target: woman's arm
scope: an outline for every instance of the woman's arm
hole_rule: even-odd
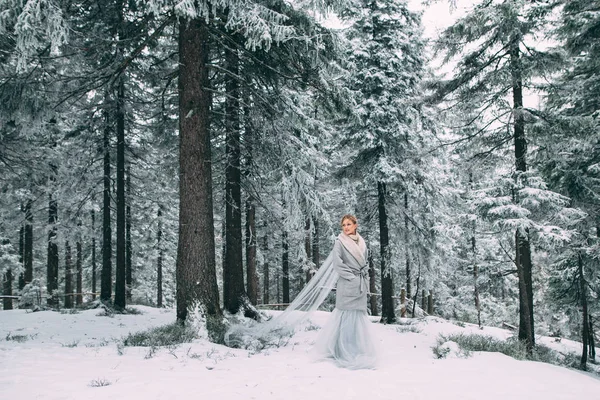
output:
[[[341,255],[342,253],[342,245],[340,241],[336,240],[332,251],[333,255],[333,261],[332,259],[333,266],[335,270],[339,275],[341,277],[347,280],[352,280],[356,278],[356,276],[353,272],[351,268],[344,263]]]

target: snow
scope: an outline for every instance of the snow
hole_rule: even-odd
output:
[[[413,400],[526,399],[562,400],[585,398],[600,399],[600,380],[594,375],[543,363],[516,360],[498,353],[474,353],[469,359],[459,356],[454,343],[446,343],[454,352],[445,359],[435,359],[431,349],[440,334],[475,333],[503,339],[512,335],[509,331],[487,327],[483,329],[467,324],[456,324],[433,317],[416,320],[401,320],[402,325],[375,325],[375,331],[381,362],[377,369],[352,371],[339,368],[328,362],[312,362],[308,352],[319,330],[311,329],[298,332],[286,346],[255,353],[214,344],[202,339],[153,352],[150,348],[117,346],[118,341],[129,333],[171,323],[176,319],[174,310],[135,306],[142,315],[99,316],[100,310],[86,310],[73,314],[48,311],[32,312],[17,310],[0,312],[0,398],[5,399],[188,399],[266,399],[312,400],[339,397],[346,399],[382,399],[409,398]],[[540,338],[546,345],[555,346],[563,352],[580,351],[582,345],[564,339],[558,342],[550,338]],[[322,326],[330,313],[318,312],[311,324]],[[6,340],[17,335],[27,335],[27,341]]]

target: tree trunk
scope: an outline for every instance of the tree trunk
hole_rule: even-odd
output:
[[[255,200],[250,183],[246,194],[245,209],[246,215],[245,234],[246,256],[246,276],[247,294],[252,305],[257,305],[259,296],[259,278],[257,272],[256,258],[257,250],[256,221],[256,209]],[[250,178],[253,161],[254,143],[254,132],[251,119],[250,106],[250,98],[246,95],[244,101],[245,105],[243,106],[244,116],[244,140],[246,144],[246,155],[244,175],[247,182]]]
[[[479,277],[479,268],[476,262],[476,239],[474,235],[471,238],[472,251],[473,263],[473,273],[474,295],[475,306],[477,312],[478,324],[480,328],[482,327],[480,297],[478,281]]]
[[[368,260],[369,264],[369,290],[371,294],[369,298],[370,311],[372,316],[379,316],[377,297],[375,294],[377,290],[376,287],[376,272],[372,254],[369,250],[369,256]]]
[[[305,221],[305,242],[306,266],[305,265],[306,271],[305,270],[306,280],[307,285],[312,276],[312,272],[311,263],[312,254],[311,241],[312,243],[311,234],[311,218],[306,216]]]
[[[92,271],[92,300],[96,300],[97,282],[97,278],[96,249],[96,242],[95,219],[95,210],[92,209],[91,213],[92,225],[92,253],[91,257]]]
[[[117,188],[116,199],[116,212],[117,216],[116,225],[116,257],[115,280],[115,293],[114,306],[119,309],[124,310],[126,306],[126,266],[125,237],[125,216],[126,212],[125,195],[125,125],[124,102],[124,82],[122,76],[119,81],[117,97],[116,117],[117,135],[117,169],[116,184]]]
[[[47,256],[47,305],[50,307],[58,307],[58,281],[59,259],[59,255],[58,244],[56,243],[58,234],[56,225],[58,217],[57,203],[55,199],[52,198],[52,195],[49,195],[49,202],[48,223],[49,229],[48,233]]]
[[[389,260],[389,236],[386,207],[386,184],[383,182],[378,182],[378,210],[379,218],[380,240],[381,266],[382,315],[381,322],[386,323],[392,323],[396,321],[393,298],[393,281],[392,270],[387,264]]]
[[[73,286],[72,282],[73,276],[72,266],[71,249],[70,245],[67,240],[65,243],[65,287],[64,308],[68,309],[73,308]]]
[[[26,221],[24,239],[24,278],[25,284],[31,283],[33,279],[33,224],[32,201],[28,200],[26,204],[25,211],[25,219]]]
[[[236,78],[227,74],[225,81],[225,86],[227,95],[225,103],[226,111],[226,155],[227,161],[225,169],[226,184],[225,188],[226,198],[226,210],[225,257],[223,265],[223,274],[224,306],[226,310],[233,314],[237,313],[241,307],[244,307],[246,295],[244,284],[242,227],[241,184],[241,164],[239,97],[239,86]],[[225,50],[225,57],[226,69],[236,77],[239,72],[239,63],[238,56],[235,50]]]
[[[263,262],[263,304],[270,304],[270,294],[269,287],[270,289],[269,266],[269,240],[268,225],[265,219],[264,226],[263,249]]]
[[[24,244],[25,228],[23,224],[22,224],[19,231],[19,262],[20,266],[24,269]],[[18,282],[18,286],[19,290],[23,290],[23,286],[21,286],[21,279],[24,275],[22,271],[19,276]],[[24,207],[22,203],[21,206],[21,211],[24,211]]]
[[[13,279],[14,281],[12,270],[11,268],[7,268],[2,278],[3,283],[2,288],[2,294],[5,296],[12,296],[13,293],[12,288]],[[5,297],[3,300],[3,310],[13,310],[13,303],[12,298]],[[7,239],[5,239],[2,244],[7,246],[11,242]]]
[[[110,156],[110,135],[109,114],[107,109],[105,112],[105,127],[103,140],[104,152],[104,158],[103,163],[104,167],[103,188],[103,224],[102,259],[101,282],[101,290],[100,297],[101,301],[107,303],[111,301],[112,293],[112,243],[111,218],[110,214],[111,210],[111,179]]]
[[[580,289],[581,303],[583,316],[582,327],[582,353],[580,361],[580,369],[587,370],[587,363],[589,340],[589,320],[587,296],[587,283],[584,275],[582,254],[578,254],[578,270]]]
[[[162,207],[159,207],[158,212],[158,218],[157,241],[158,256],[157,261],[157,307],[163,307],[163,256],[162,233]]]
[[[409,238],[409,220],[408,195],[406,191],[404,194],[404,213],[405,211],[404,220],[404,231],[405,253],[406,279],[406,286],[407,298],[411,298],[412,289],[411,278],[412,278],[411,269],[409,249],[410,249]]]
[[[288,233],[284,227],[282,234],[282,302],[286,304],[290,303],[290,297],[289,274],[289,252]]]
[[[204,17],[188,20],[182,17],[179,21],[179,77],[178,88],[179,96],[180,170],[179,189],[180,195],[179,218],[179,235],[176,266],[177,300],[177,320],[183,323],[191,310],[198,306],[205,315],[209,332],[214,336],[216,328],[221,322],[221,313],[216,275],[214,225],[212,193],[211,149],[209,119],[209,112],[212,99],[208,89],[210,85],[208,72],[209,52],[209,33]]]
[[[77,306],[81,306],[83,303],[83,280],[82,257],[82,244],[80,239],[76,243],[76,303]]]
[[[516,260],[519,280],[520,316],[519,339],[525,341],[528,353],[531,354],[535,345],[532,282],[532,267],[529,235],[527,229],[517,229],[515,236],[516,250],[517,255]],[[523,114],[522,70],[519,45],[520,37],[515,36],[510,45],[513,101],[514,123],[514,145],[516,170],[518,175],[527,171],[526,157],[527,153],[527,144],[525,136],[525,122]]]
[[[518,338],[526,343],[527,352],[531,355],[535,344],[532,324],[531,319],[531,312],[530,305],[528,300],[527,281],[526,277],[528,260],[530,266],[530,255],[528,251],[529,247],[527,239],[517,230],[515,234],[516,248],[516,260],[518,277],[519,291],[519,302],[520,306],[519,311],[520,321]],[[527,244],[522,243],[527,240]]]
[[[247,289],[249,299],[252,305],[256,305],[258,300],[258,277],[256,267],[256,233],[255,210],[254,199],[252,195],[248,195],[246,202],[246,257]]]
[[[128,164],[126,178],[126,209],[125,244],[125,257],[126,279],[126,297],[129,302],[132,298],[132,289],[133,281],[132,277],[133,273],[132,268],[132,252],[131,229],[131,224],[132,220],[131,215],[131,204],[132,200],[131,191],[131,168]]]
[[[312,218],[313,225],[313,229],[312,252],[312,261],[315,268],[318,269],[320,268],[320,253],[319,238],[320,240],[319,233],[319,225],[318,218],[314,217]]]
[[[595,361],[596,354],[595,347],[595,340],[592,316],[588,314],[589,323],[589,327],[588,331],[589,335],[589,356],[592,361]]]

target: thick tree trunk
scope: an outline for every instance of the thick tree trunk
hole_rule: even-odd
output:
[[[110,213],[111,211],[111,179],[110,156],[110,136],[109,113],[105,110],[105,127],[103,141],[104,158],[103,163],[104,167],[103,188],[103,223],[102,230],[103,234],[102,249],[101,291],[100,296],[101,301],[107,303],[111,301],[112,293],[112,242],[111,219]]]
[[[582,353],[580,361],[580,368],[583,370],[587,370],[587,364],[589,340],[589,316],[588,312],[587,289],[587,283],[585,279],[583,267],[583,262],[582,255],[578,253],[578,270],[580,289],[580,294],[582,310],[582,342],[583,346],[582,349]]]
[[[117,185],[116,202],[116,257],[115,280],[115,292],[114,307],[120,309],[125,309],[126,303],[126,262],[125,239],[125,217],[126,213],[125,194],[125,124],[124,101],[124,82],[122,77],[119,82],[117,93],[116,118],[117,134],[117,166],[116,187]]]
[[[389,236],[386,207],[386,184],[383,182],[378,182],[378,210],[379,218],[380,240],[381,266],[382,317],[380,322],[387,323],[392,323],[396,321],[393,298],[393,281],[392,270],[387,264],[389,260]]]
[[[57,230],[56,225],[58,217],[58,209],[56,200],[52,198],[52,195],[49,195],[49,214],[48,225],[49,229],[48,233],[47,254],[47,305],[50,307],[58,307],[58,281],[59,259],[59,253],[57,241]]]
[[[528,353],[531,354],[535,345],[533,304],[532,271],[531,253],[528,229],[517,229],[515,239],[517,257],[516,257],[519,282],[520,310],[520,316],[519,339],[525,341]],[[519,44],[520,38],[515,36],[510,45],[510,54],[511,60],[514,124],[514,140],[515,162],[517,175],[527,171],[526,157],[527,153],[527,144],[525,136],[525,122],[523,114],[522,76]]]
[[[92,276],[92,300],[96,300],[97,282],[97,275],[96,252],[96,242],[95,219],[95,210],[92,209],[91,213],[92,225],[92,240],[91,238],[92,246],[91,262]]]
[[[132,268],[132,252],[131,229],[131,224],[132,220],[131,213],[131,204],[132,200],[131,191],[131,168],[128,164],[126,178],[126,206],[125,247],[126,288],[126,297],[129,302],[132,298],[133,273]]]
[[[31,283],[33,279],[33,222],[32,201],[28,200],[25,207],[25,219],[26,221],[24,239],[24,278],[25,284]]]
[[[520,306],[519,311],[520,320],[518,336],[520,340],[525,342],[528,353],[532,354],[535,341],[531,315],[531,308],[528,300],[527,269],[531,265],[528,240],[518,229],[515,234],[516,250],[516,260],[518,277],[519,291],[519,302]],[[530,274],[528,279],[531,279]],[[522,242],[527,241],[527,243]]]
[[[257,251],[256,218],[256,202],[252,191],[251,184],[248,184],[249,189],[247,191],[245,205],[246,218],[245,231],[246,257],[246,289],[251,304],[257,305],[259,297],[259,279],[257,271],[256,257]],[[243,106],[244,116],[244,141],[246,145],[246,155],[244,175],[246,182],[250,179],[253,162],[254,142],[254,130],[250,113],[250,98],[246,95],[244,99],[245,106]]]
[[[162,241],[162,209],[163,208],[159,207],[158,212],[158,218],[157,241],[158,256],[157,261],[157,307],[163,307],[163,257],[164,255]]]
[[[240,156],[241,158],[240,135],[239,92],[239,86],[236,78],[227,75],[225,81],[227,95],[225,104],[226,110],[226,155],[227,161],[225,169],[226,184],[225,188],[226,198],[226,210],[225,257],[223,265],[223,274],[224,306],[226,310],[233,314],[237,313],[241,307],[244,307],[246,295],[244,284],[242,226],[241,183]],[[235,50],[225,50],[226,69],[236,77],[239,72],[239,63],[238,56]]]
[[[269,238],[268,225],[266,221],[264,223],[263,252],[263,304],[270,304],[270,290],[269,265],[268,257],[269,253]]]
[[[212,192],[211,150],[209,120],[209,111],[212,99],[208,89],[210,85],[208,72],[209,52],[209,33],[204,17],[190,20],[180,17],[178,42],[179,50],[179,76],[178,89],[179,93],[180,169],[179,189],[180,195],[179,220],[179,235],[176,266],[177,300],[177,319],[181,322],[185,321],[189,312],[198,306],[205,315],[209,332],[214,335],[216,324],[220,324],[221,313],[216,275],[214,227]]]
[[[72,266],[71,249],[70,245],[67,240],[65,243],[65,285],[64,308],[68,309],[73,308],[73,286],[72,282],[73,276]]]

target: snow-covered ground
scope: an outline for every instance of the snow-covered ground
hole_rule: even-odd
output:
[[[33,313],[20,310],[0,311],[0,399],[13,400],[48,399],[145,399],[240,399],[281,400],[353,399],[470,400],[541,399],[545,400],[600,399],[600,379],[594,375],[538,362],[518,361],[498,353],[476,353],[468,358],[451,357],[436,360],[431,349],[440,333],[476,333],[502,338],[510,336],[510,332],[495,328],[480,329],[469,325],[462,327],[437,318],[426,318],[408,326],[376,324],[374,331],[381,350],[379,369],[351,371],[339,368],[329,362],[313,362],[308,352],[318,332],[314,329],[298,332],[286,346],[254,354],[244,350],[232,349],[199,339],[173,348],[162,348],[152,354],[150,348],[117,346],[120,339],[130,333],[174,322],[175,311],[136,306],[142,315],[99,316],[100,310],[88,310],[73,314],[46,311]],[[580,344],[564,340],[558,343],[550,339],[539,339],[563,352],[580,350]],[[329,314],[321,311],[312,322],[322,326]]]

